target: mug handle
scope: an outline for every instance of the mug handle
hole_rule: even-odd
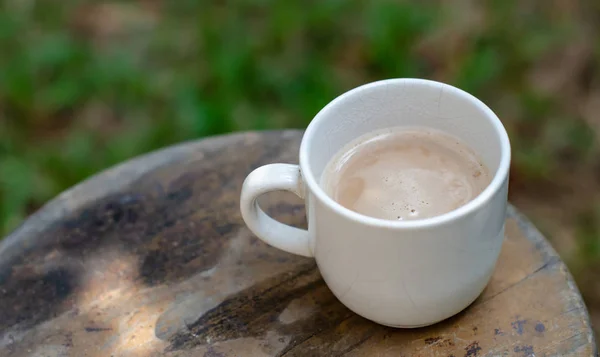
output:
[[[310,241],[308,231],[287,225],[277,221],[270,217],[259,207],[257,199],[263,194],[274,191],[289,191],[294,193],[302,199],[304,195],[299,166],[290,164],[270,164],[258,168],[251,172],[244,181],[241,193],[240,208],[243,219],[250,230],[260,239],[272,246],[290,253],[312,258],[313,254],[309,247]]]

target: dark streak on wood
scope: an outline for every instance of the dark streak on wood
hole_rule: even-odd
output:
[[[438,342],[442,340],[442,338],[440,337],[429,337],[431,338],[427,338],[424,340],[425,344],[430,345],[436,344]]]
[[[338,321],[337,325],[333,325],[326,329],[316,330],[300,339],[292,344],[290,344],[283,349],[278,357],[284,357],[301,356],[305,344],[310,343],[312,339],[318,337],[327,336],[327,334],[332,332],[332,330],[349,321],[358,317],[349,311],[348,310],[348,314],[344,315],[342,319]]]
[[[493,295],[485,297],[485,299],[478,300],[473,304],[482,304],[489,300],[490,300],[502,294],[507,291],[516,287],[520,284],[535,276],[537,274],[542,271],[550,269],[555,266],[562,264],[558,255],[550,258],[547,262],[537,269],[522,279],[510,285],[499,291]]]
[[[466,357],[475,357],[479,355],[479,353],[482,349],[477,341],[474,341],[465,348],[466,353],[465,356]]]
[[[341,352],[338,356],[344,356],[353,351],[358,347],[362,345],[373,336],[375,332],[373,331],[374,332],[368,334],[355,343],[349,346]]]
[[[182,349],[188,349],[197,345],[204,344],[208,341],[215,342],[251,336],[255,337],[264,335],[268,326],[265,322],[275,319],[292,300],[302,296],[313,290],[318,286],[324,286],[324,282],[320,278],[315,264],[310,264],[291,274],[283,273],[273,278],[262,282],[231,296],[214,308],[205,313],[202,317],[188,326],[190,332],[183,332],[178,334],[172,339],[167,351],[176,351]]]
[[[96,332],[111,331],[112,329],[113,328],[109,328],[93,327],[85,327],[85,331],[88,332]]]

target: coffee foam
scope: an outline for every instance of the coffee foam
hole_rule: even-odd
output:
[[[457,138],[435,130],[417,128],[405,129],[396,128],[377,133],[368,134],[354,141],[340,151],[329,163],[323,175],[321,183],[328,194],[344,207],[368,216],[390,220],[414,220],[436,216],[453,210],[469,202],[485,189],[490,181],[489,172],[472,150]]]

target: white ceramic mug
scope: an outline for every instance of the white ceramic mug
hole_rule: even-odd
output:
[[[381,324],[396,327],[418,327],[432,324],[458,313],[476,299],[489,281],[501,249],[504,233],[510,159],[510,143],[504,127],[496,115],[481,101],[460,89],[441,83],[418,79],[390,79],[364,85],[339,96],[318,113],[307,128],[300,146],[300,165],[280,164],[265,165],[250,173],[243,185],[241,196],[241,213],[250,230],[268,244],[291,253],[315,258],[324,280],[338,299],[357,314]],[[435,217],[411,221],[389,221],[366,216],[343,207],[326,194],[320,184],[320,178],[328,162],[346,144],[364,134],[377,130],[397,126],[417,126],[434,128],[458,137],[475,150],[494,176],[491,183],[479,196],[456,210]],[[278,222],[265,214],[258,206],[257,199],[261,194],[279,190],[290,191],[305,199],[309,230],[298,229]]]

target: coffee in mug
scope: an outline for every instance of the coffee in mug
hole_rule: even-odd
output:
[[[342,148],[328,163],[321,179],[321,186],[338,203],[351,210],[364,215],[387,220],[411,220],[429,218],[449,212],[464,205],[480,194],[490,183],[489,171],[482,161],[470,147],[459,138],[434,129],[397,127],[369,133],[358,138]]]

